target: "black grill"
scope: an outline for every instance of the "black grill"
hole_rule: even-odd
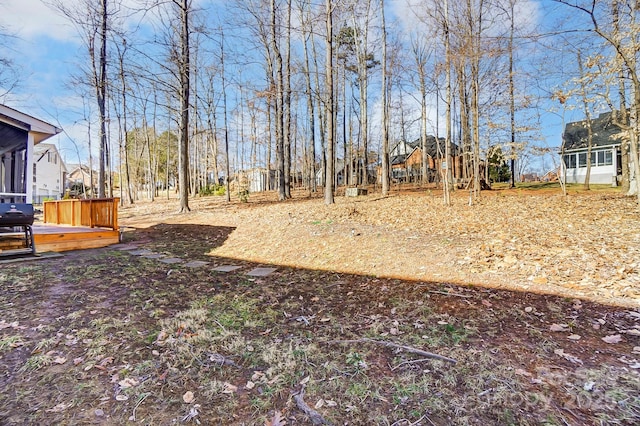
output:
[[[32,204],[0,203],[0,226],[6,226],[10,227],[17,226],[32,225],[34,221],[34,210]]]
[[[31,224],[32,225],[34,221],[34,210],[32,204],[7,203],[0,203],[0,256],[26,254],[36,254],[35,246]],[[22,246],[24,247],[16,248],[11,242],[16,240],[16,238],[23,241]],[[10,249],[3,249],[3,239],[8,248]]]

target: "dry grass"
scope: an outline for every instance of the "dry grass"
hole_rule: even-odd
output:
[[[434,194],[397,195],[389,199],[340,200],[336,206],[326,207],[318,200],[258,204],[253,194],[247,203],[227,206],[214,199],[196,199],[192,214],[181,216],[166,213],[174,205],[158,204],[124,209],[126,223],[146,226],[125,235],[128,241],[171,256],[210,261],[210,267],[196,268],[165,264],[111,248],[68,253],[62,258],[0,268],[0,367],[0,424],[173,424],[180,423],[261,425],[281,417],[288,425],[311,423],[294,398],[304,388],[304,401],[332,424],[373,425],[542,425],[590,424],[631,425],[640,422],[640,313],[627,294],[638,289],[629,281],[624,305],[617,307],[543,293],[569,289],[570,279],[559,278],[552,287],[525,279],[534,256],[542,269],[560,260],[604,282],[605,264],[586,269],[600,248],[628,268],[614,285],[638,276],[623,253],[634,253],[635,234],[622,228],[609,236],[616,246],[597,241],[593,230],[606,224],[622,226],[637,214],[625,199],[614,196],[574,196],[569,201],[506,195],[490,195],[471,208],[458,197],[453,208],[443,208]],[[565,244],[566,258],[550,249],[556,245],[532,234],[544,222],[550,235],[572,224],[564,233],[585,245]],[[404,345],[457,359],[454,365],[374,343],[370,339]],[[490,264],[478,256],[487,253],[488,236],[516,247]],[[278,266],[277,272],[263,279],[244,275],[262,255]],[[519,289],[523,280],[542,294],[495,289],[511,280]],[[400,270],[424,272],[417,280],[385,278]],[[536,205],[558,217],[551,220],[529,209],[530,223],[520,209]],[[445,282],[468,276],[485,286],[459,286]],[[233,263],[243,268],[228,274],[213,271],[211,266]],[[524,267],[494,267],[514,255]],[[504,229],[487,219],[501,212]],[[522,220],[515,242],[510,226]],[[619,343],[606,343],[602,338],[619,334]],[[442,280],[428,281],[438,273],[444,274]],[[413,261],[429,269],[414,268]]]

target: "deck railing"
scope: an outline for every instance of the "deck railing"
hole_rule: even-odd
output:
[[[105,198],[101,199],[77,199],[50,201],[44,202],[44,222],[54,224],[62,224],[74,226],[100,227],[118,230],[118,216],[117,207],[119,202],[119,198]]]

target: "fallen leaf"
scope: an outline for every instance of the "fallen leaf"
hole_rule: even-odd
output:
[[[160,343],[167,339],[168,335],[163,329],[157,336],[156,341],[156,343]]]
[[[583,389],[586,391],[592,391],[595,385],[595,382],[591,381],[584,384]]]
[[[557,324],[555,323],[551,325],[549,329],[554,332],[561,332],[566,331],[568,330],[568,326],[565,324]]]
[[[286,421],[282,418],[282,413],[281,415],[280,411],[276,410],[273,415],[272,419],[268,420],[265,421],[265,426],[284,426],[286,425]]]
[[[115,361],[114,357],[105,357],[104,360],[103,358],[99,364],[101,366],[105,366],[109,364],[113,363],[114,359]]]
[[[55,358],[54,357],[53,363],[62,365],[62,364],[66,363],[67,359],[67,358],[59,356]]]
[[[524,311],[527,313],[531,313],[533,311],[533,307],[527,306],[529,307],[525,307]]]
[[[333,407],[337,406],[337,403],[335,401],[331,400],[327,400],[325,401],[327,406],[329,407]]]
[[[317,410],[321,408],[325,405],[325,403],[324,399],[321,399],[317,401],[314,407]]]
[[[607,343],[612,344],[620,343],[622,340],[621,336],[618,334],[614,335],[610,335],[602,338],[603,341]]]
[[[481,302],[483,305],[489,308],[493,306],[491,302],[485,299],[484,298]]]
[[[222,392],[223,393],[228,394],[232,394],[236,392],[238,388],[238,387],[230,383],[226,382],[224,384],[224,388]]]
[[[121,388],[129,388],[137,386],[139,383],[136,379],[132,378],[125,378],[118,383]]]
[[[129,397],[123,394],[119,394],[114,398],[118,401],[127,401]]]
[[[563,349],[558,349],[554,350],[555,354],[560,356],[572,363],[577,364],[583,364],[583,362],[578,358],[570,354],[566,353],[565,353]]]
[[[58,413],[64,411],[72,405],[72,403],[60,403],[50,409],[47,409],[46,412],[54,413]]]
[[[195,399],[194,393],[191,391],[187,391],[183,396],[183,401],[188,404],[191,404]]]
[[[245,386],[246,389],[250,390],[254,388],[255,387],[255,383],[251,381],[247,381],[247,382]]]
[[[567,338],[571,340],[576,340],[576,341],[581,339],[581,336],[577,334],[573,334],[567,337]]]

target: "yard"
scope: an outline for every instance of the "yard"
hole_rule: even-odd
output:
[[[191,200],[192,213],[179,215],[176,199],[137,204],[121,210],[121,222],[128,226],[124,244],[103,249],[68,252],[61,258],[0,265],[0,367],[0,424],[150,424],[291,425],[302,424],[397,425],[506,424],[529,425],[638,424],[640,420],[640,213],[633,201],[611,191],[571,192],[566,199],[554,189],[486,191],[470,207],[467,193],[457,192],[450,207],[443,206],[438,191],[402,191],[384,199],[377,195],[355,198],[338,197],[336,205],[325,207],[320,199],[301,194],[283,204],[251,193],[248,203],[225,204],[219,196]],[[257,266],[277,269],[264,277],[246,274]],[[239,267],[231,272],[215,271],[221,266]]]

